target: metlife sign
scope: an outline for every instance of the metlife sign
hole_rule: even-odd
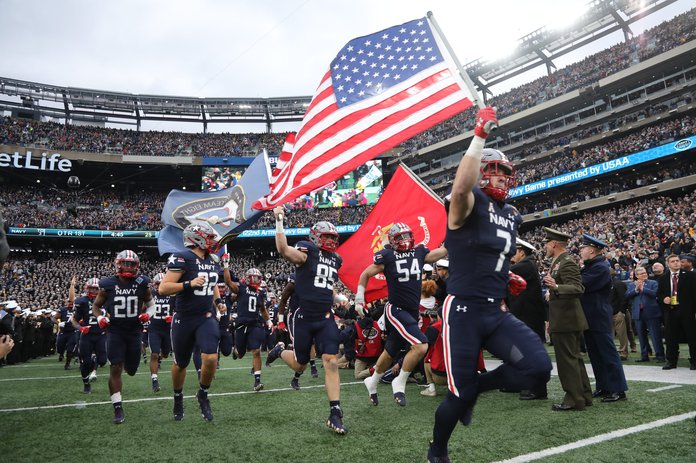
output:
[[[556,187],[580,181],[610,172],[619,170],[657,159],[673,155],[679,152],[688,151],[696,146],[696,135],[688,138],[683,139],[643,151],[630,155],[607,161],[602,163],[564,174],[517,187],[510,191],[509,198],[519,197],[546,190]]]
[[[61,155],[58,153],[49,154],[46,152],[41,153],[41,155],[35,154],[30,151],[26,151],[24,155],[16,151],[12,154],[6,153],[0,153],[0,167],[9,167],[23,169],[45,171],[51,171],[70,172],[72,168],[72,162],[68,159],[61,159]]]

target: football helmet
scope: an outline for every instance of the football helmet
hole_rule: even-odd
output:
[[[162,281],[164,277],[164,273],[158,273],[153,279],[152,283],[155,290],[158,290],[159,286]]]
[[[246,271],[245,278],[247,285],[257,290],[261,285],[262,279],[262,275],[261,271],[256,268],[251,268]]]
[[[217,284],[218,292],[219,290],[220,297],[225,297],[227,293],[227,286],[225,282],[223,281],[219,281]]]
[[[138,255],[134,252],[130,250],[123,250],[116,255],[115,262],[116,274],[121,277],[130,278],[134,277],[139,273],[140,261]]]
[[[391,226],[388,232],[388,239],[390,244],[395,251],[403,252],[412,249],[414,245],[414,237],[411,229],[406,223],[398,222]]]
[[[183,242],[186,247],[198,247],[208,252],[214,252],[217,246],[216,233],[212,226],[206,222],[202,222],[200,223],[192,223],[186,226],[183,231]]]
[[[96,278],[89,278],[85,283],[84,287],[84,291],[88,298],[92,299],[96,297],[99,291],[99,280]]]
[[[327,221],[320,221],[310,228],[309,240],[322,250],[329,252],[333,252],[337,249],[339,241],[339,236],[334,225]]]
[[[516,187],[516,179],[514,175],[514,167],[505,154],[498,150],[490,148],[484,148],[482,157],[479,183],[480,189],[495,201],[504,201],[507,197],[510,189]],[[503,176],[505,179],[505,184],[502,189],[491,184],[491,176]]]

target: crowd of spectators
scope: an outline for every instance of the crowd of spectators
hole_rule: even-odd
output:
[[[59,150],[130,155],[173,156],[208,156],[215,157],[238,156],[255,156],[265,148],[270,153],[279,153],[285,139],[286,133],[249,133],[243,134],[221,133],[190,133],[167,131],[140,131],[56,123],[5,117],[0,120],[0,144],[9,144],[40,147]]]
[[[630,272],[637,265],[645,266],[650,274],[653,270],[647,267],[656,260],[663,261],[668,254],[692,254],[696,245],[696,190],[677,197],[660,196],[638,201],[613,208],[583,214],[579,217],[566,222],[544,224],[574,236],[568,248],[570,253],[578,255],[583,232],[609,243],[605,253],[612,264],[618,264],[623,269]],[[545,235],[542,226],[538,226],[520,236],[534,245],[542,257]]]
[[[696,174],[696,158],[675,166],[658,170],[653,172],[624,175],[620,177],[613,177],[599,184],[582,184],[579,190],[556,193],[550,193],[546,195],[536,195],[530,198],[524,197],[510,201],[523,215],[547,209],[554,209],[574,203],[586,201],[657,183]]]
[[[89,152],[162,156],[254,156],[265,148],[272,154],[279,154],[285,139],[286,133],[211,134],[164,131],[141,131],[58,124],[60,123],[31,121],[21,119],[3,118],[0,122],[0,143],[36,146],[47,148]],[[552,73],[492,98],[489,104],[498,107],[498,118],[503,118],[571,91],[588,85],[610,75],[696,38],[696,9],[692,9],[635,37]],[[459,134],[471,127],[476,111],[472,108],[416,136],[402,144],[405,153],[409,153]]]

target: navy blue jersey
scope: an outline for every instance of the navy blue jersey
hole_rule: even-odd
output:
[[[155,303],[155,314],[150,320],[150,328],[160,330],[169,330],[171,324],[165,323],[165,317],[173,315],[175,300],[175,296],[160,296],[155,290],[152,295]]]
[[[61,322],[65,322],[64,327],[60,328],[59,332],[66,334],[72,333],[76,330],[70,321],[69,321],[73,313],[66,307],[61,307],[59,310],[59,317]]]
[[[456,230],[447,229],[445,243],[449,256],[449,276],[447,280],[448,293],[464,298],[490,299],[499,300],[506,296],[510,258],[516,253],[516,240],[517,230],[522,221],[520,214],[513,206],[493,201],[476,186],[473,190],[474,204],[471,213],[462,227]]]
[[[220,318],[219,323],[220,328],[227,329],[230,325],[233,306],[233,302],[231,296],[228,294],[222,298],[227,309],[226,313],[222,314]]]
[[[178,282],[190,281],[200,276],[206,277],[207,284],[200,288],[191,288],[183,290],[176,295],[175,308],[176,312],[182,314],[193,314],[216,313],[213,301],[213,292],[219,278],[220,267],[214,263],[209,256],[204,259],[199,258],[196,254],[191,251],[173,254],[168,258],[167,270],[181,272],[182,275]]]
[[[299,241],[294,247],[307,255],[307,261],[296,268],[296,287],[294,297],[298,298],[299,305],[305,313],[325,314],[331,309],[333,302],[333,285],[338,277],[338,270],[342,264],[342,258],[337,253],[320,250],[316,245],[308,241]]]
[[[99,283],[100,290],[106,291],[106,300],[105,307],[109,317],[111,329],[115,329],[121,331],[140,331],[142,326],[138,317],[142,312],[145,296],[149,288],[150,280],[146,275],[140,275],[127,281],[122,281],[116,276],[112,276],[101,279]]]
[[[404,309],[418,310],[420,304],[422,280],[422,270],[426,254],[430,252],[428,248],[421,244],[408,251],[400,252],[385,248],[374,254],[373,261],[376,265],[383,265],[388,289],[388,301],[398,307]]]
[[[97,334],[102,332],[97,323],[97,318],[93,316],[92,307],[94,299],[91,299],[86,296],[81,296],[74,301],[74,316],[81,326],[90,326],[90,334]]]
[[[263,307],[263,302],[266,297],[266,290],[262,289],[254,289],[243,283],[240,283],[237,295],[237,318],[236,322],[238,325],[243,324],[253,324],[261,321],[260,309]]]
[[[269,302],[265,305],[269,315],[269,319],[275,324],[277,323],[277,318],[278,306],[277,302],[275,305]]]

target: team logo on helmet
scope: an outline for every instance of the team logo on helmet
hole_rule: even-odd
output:
[[[499,201],[504,201],[507,197],[510,190],[516,186],[516,179],[514,175],[514,167],[505,154],[498,150],[490,148],[484,148],[482,157],[479,184],[481,190],[494,200]],[[503,187],[496,186],[491,184],[492,177],[500,177],[501,175],[505,180]]]
[[[131,278],[137,276],[140,265],[140,261],[138,255],[134,252],[130,250],[125,250],[118,253],[115,259],[116,274],[122,277]]]
[[[339,236],[334,225],[331,222],[325,221],[318,222],[310,229],[309,240],[322,250],[329,252],[333,252],[337,249],[339,241]]]

